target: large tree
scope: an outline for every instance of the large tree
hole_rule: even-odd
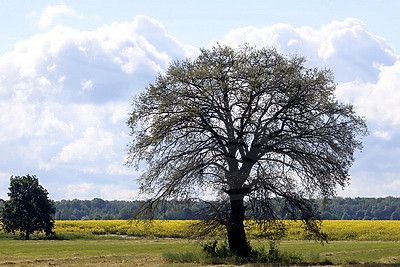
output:
[[[333,75],[330,70],[305,67],[305,57],[279,54],[274,48],[257,48],[245,45],[236,49],[219,45],[209,49],[203,49],[197,59],[172,62],[165,73],[159,75],[133,103],[133,110],[128,121],[133,139],[128,146],[128,163],[137,166],[144,160],[147,164],[147,169],[139,179],[142,192],[150,196],[150,206],[166,199],[185,199],[209,188],[227,198],[228,218],[213,218],[226,225],[229,246],[232,252],[244,256],[249,254],[244,225],[244,219],[256,219],[266,222],[277,219],[272,199],[278,200],[282,207],[292,212],[294,218],[303,220],[305,228],[322,238],[310,198],[329,198],[335,195],[337,186],[345,186],[349,180],[348,172],[353,160],[354,152],[362,147],[359,137],[366,134],[367,130],[364,120],[356,115],[351,105],[339,103],[334,97],[335,85]],[[222,206],[215,210],[224,210]]]
[[[11,176],[8,197],[9,195],[9,200],[4,201],[4,205],[0,212],[0,220],[5,231],[14,233],[18,231],[25,236],[25,239],[29,239],[31,234],[37,231],[44,231],[46,235],[50,235],[54,226],[54,221],[52,215],[55,213],[54,202],[48,198],[48,192],[40,185],[37,177],[33,175],[27,175],[23,176]]]

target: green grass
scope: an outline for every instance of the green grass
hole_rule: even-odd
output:
[[[190,252],[167,252],[163,253],[163,257],[167,262],[172,263],[198,263],[202,261],[203,256],[201,253],[197,252],[192,252],[188,251]]]
[[[304,241],[281,242],[280,249],[288,251],[296,251],[304,255],[309,261],[318,260],[322,261],[326,259],[334,263],[339,264],[354,262],[361,263],[373,262],[378,263],[395,263],[400,264],[400,242],[390,241],[383,242],[377,241],[339,241],[331,242],[322,246],[322,245],[316,242]]]
[[[140,266],[151,262],[164,263],[161,256],[163,252],[172,251],[186,251],[198,248],[193,241],[181,240],[134,239],[136,240],[128,239],[130,240],[75,240],[71,241],[67,240],[60,241],[50,240],[0,240],[0,265],[6,263],[13,263],[19,265],[48,262],[53,264],[62,265],[66,263],[77,266],[84,265],[86,261],[100,265],[103,261],[105,266],[111,263],[116,264],[123,262],[139,262]]]
[[[92,265],[101,266],[154,266],[172,266],[162,256],[169,253],[180,253],[189,257],[201,252],[200,242],[191,240],[179,239],[146,239],[102,240],[97,240],[0,240],[0,265],[7,263],[16,266],[36,265],[40,266],[49,265],[88,266]],[[400,264],[400,242],[338,241],[323,245],[314,242],[304,241],[284,241],[279,244],[280,251],[295,252],[303,255],[306,262],[313,263],[328,261],[338,264],[355,263],[383,263]],[[253,240],[253,246],[269,246],[268,241]],[[177,263],[173,266],[188,266],[184,263]],[[198,263],[193,263],[189,266],[204,266]],[[249,264],[245,266],[258,266]]]

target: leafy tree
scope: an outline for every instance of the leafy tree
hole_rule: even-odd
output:
[[[365,212],[363,210],[359,210],[356,212],[356,216],[355,219],[360,220],[362,220],[365,216]]]
[[[390,220],[400,220],[400,212],[396,210],[397,211],[394,211],[391,215]]]
[[[9,200],[4,201],[4,206],[0,213],[1,214],[0,219],[3,225],[5,232],[10,232],[14,233],[17,231],[24,234],[27,241],[30,237],[30,235],[36,231],[44,231],[48,236],[53,232],[54,222],[52,215],[55,213],[54,202],[48,198],[48,192],[39,183],[38,178],[33,175],[28,175],[24,176],[11,176],[8,197],[9,195]]]
[[[98,209],[103,209],[106,205],[106,201],[105,201],[102,199],[98,198],[94,198],[91,203],[93,207],[94,207]]]
[[[131,219],[132,217],[133,211],[126,207],[125,207],[121,209],[118,215],[119,218],[125,220]]]
[[[247,243],[243,219],[254,219],[260,222],[260,228],[266,231],[278,214],[271,202],[276,197],[283,201],[281,207],[289,211],[292,217],[303,219],[305,229],[315,234],[316,238],[325,239],[315,214],[314,206],[309,199],[316,197],[329,198],[334,195],[337,186],[345,186],[349,179],[348,171],[352,163],[354,151],[361,148],[359,137],[366,134],[367,130],[364,120],[356,115],[352,106],[339,103],[334,96],[335,86],[333,75],[329,70],[305,67],[305,57],[279,54],[275,49],[244,46],[237,49],[219,45],[209,49],[203,49],[197,59],[172,62],[164,75],[160,74],[133,103],[133,110],[128,121],[133,138],[128,151],[128,164],[138,167],[141,161],[147,162],[147,169],[139,179],[141,192],[151,196],[146,207],[150,209],[168,199],[185,199],[196,196],[204,189],[211,188],[219,194],[220,200],[210,221],[222,223],[227,229],[229,247],[232,252],[241,256],[249,256],[250,248]]]
[[[353,199],[349,198],[344,198],[333,198],[326,202],[321,199],[316,199],[317,208],[321,219],[328,220],[339,220],[347,212],[347,218],[353,220],[370,220],[373,216],[380,220],[387,219],[385,213],[382,218],[375,212],[371,214],[371,210],[378,211],[383,211],[388,205],[393,211],[390,216],[390,220],[400,220],[400,198],[387,197],[382,200],[374,198],[357,198]],[[141,201],[105,201],[104,207],[100,210],[92,205],[92,201],[97,202],[99,200],[75,200],[67,200],[55,201],[56,214],[53,216],[57,220],[67,220],[76,219],[80,220],[99,219],[103,219],[107,217],[114,219],[130,219],[137,211],[140,205]],[[207,205],[217,204],[210,201],[207,203],[196,201],[189,202],[177,201],[172,200],[166,203],[156,211],[154,218],[158,219],[187,220],[202,220],[207,217],[207,211],[203,209]],[[283,202],[276,198],[271,200],[271,204],[278,213],[279,218],[289,219],[293,218],[288,211],[280,208]],[[3,205],[0,198],[0,210]],[[350,215],[347,211],[352,211]]]

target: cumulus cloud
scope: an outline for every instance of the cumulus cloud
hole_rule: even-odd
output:
[[[306,56],[309,66],[327,67],[333,70],[338,85],[337,96],[342,101],[354,104],[358,112],[369,120],[376,122],[400,125],[400,58],[388,42],[378,35],[371,33],[362,21],[352,18],[348,18],[342,21],[334,21],[325,25],[318,29],[307,27],[294,27],[288,24],[277,24],[261,28],[249,27],[235,29],[226,34],[222,40],[212,40],[209,45],[213,45],[217,42],[233,46],[241,45],[245,43],[258,46],[272,46],[284,53],[292,53]],[[377,132],[379,137],[384,137]]]
[[[113,200],[117,199],[122,200],[139,200],[144,199],[139,194],[139,190],[135,189],[131,189],[124,184],[107,184],[105,185],[100,185],[99,188],[100,193],[103,197],[104,199],[109,200]]]
[[[380,72],[376,83],[367,83],[355,81],[342,84],[338,86],[337,94],[339,98],[346,100],[347,102],[354,103],[360,113],[364,115],[367,119],[382,123],[388,123],[394,125],[400,125],[400,60],[390,66],[380,66],[379,68]]]
[[[40,29],[45,30],[49,29],[53,24],[53,22],[56,18],[57,17],[62,15],[67,16],[75,16],[77,15],[75,11],[71,8],[70,7],[63,4],[60,5],[48,6],[42,10],[38,20],[37,25]]]
[[[66,188],[66,196],[69,198],[76,198],[87,199],[91,199],[95,192],[95,185],[91,183],[89,183],[83,182],[85,183],[71,184],[67,185]]]
[[[358,197],[372,197],[393,196],[397,197],[400,196],[399,192],[400,188],[400,176],[399,172],[389,171],[391,172],[371,172],[367,170],[365,171],[361,171],[352,175],[350,185],[343,190],[344,191],[339,190],[339,195],[343,196]]]
[[[181,43],[168,33],[158,21],[144,16],[138,16],[129,22],[119,22],[104,26],[92,31],[82,31],[59,25],[44,33],[39,34],[15,44],[14,49],[0,57],[0,150],[0,170],[4,173],[11,173],[16,170],[29,173],[35,170],[52,173],[49,177],[42,179],[50,192],[57,192],[56,198],[92,198],[98,196],[114,199],[120,197],[125,199],[135,195],[136,191],[125,184],[134,182],[127,177],[137,177],[138,173],[126,169],[123,165],[124,149],[129,140],[129,134],[125,123],[130,106],[131,99],[153,81],[157,72],[163,72],[172,60],[197,56],[199,49]],[[308,58],[310,66],[329,67],[335,73],[338,84],[337,95],[340,100],[354,104],[359,112],[368,119],[369,125],[374,125],[372,142],[366,144],[366,154],[360,157],[354,172],[354,184],[366,186],[363,181],[372,181],[371,177],[392,171],[400,173],[397,161],[400,144],[396,141],[398,136],[400,92],[400,58],[385,40],[369,31],[367,26],[357,19],[347,19],[339,22],[332,22],[318,29],[307,27],[297,28],[287,24],[277,24],[261,28],[249,27],[231,30],[219,43],[235,46],[245,43],[260,46],[275,46],[280,52],[301,54]],[[44,27],[50,27],[58,15],[75,15],[73,11],[64,6],[42,13]],[[384,176],[384,185],[395,181],[393,176]],[[374,172],[365,172],[365,167],[376,168]],[[387,144],[391,149],[389,154],[382,144]],[[350,187],[354,192],[361,187]]]
[[[132,170],[134,169],[128,168],[125,164],[125,162],[119,161],[121,162],[117,161],[107,165],[107,173],[111,175],[129,175],[134,176],[132,175],[138,176],[143,172]]]
[[[70,184],[66,186],[66,195],[68,198],[91,199],[101,196],[102,199],[109,200],[139,200],[140,198],[139,194],[137,189],[132,189],[124,184],[99,184],[83,182],[83,183]]]
[[[183,44],[168,34],[161,24],[155,20],[144,16],[137,16],[130,22],[121,22],[103,26],[93,31],[82,31],[59,25],[47,32],[35,35],[28,39],[16,43],[13,50],[0,57],[0,148],[3,152],[0,156],[0,170],[11,171],[16,169],[29,171],[36,170],[73,173],[71,179],[79,174],[83,177],[96,174],[133,176],[132,172],[127,171],[117,165],[118,159],[123,158],[130,135],[125,124],[130,107],[132,97],[141,91],[152,81],[158,72],[163,72],[171,60],[193,56],[199,52],[196,48]],[[42,13],[40,25],[47,28],[58,15],[74,15],[73,10],[64,5],[47,7]],[[74,191],[79,195],[83,195],[72,186],[67,193],[69,198]],[[43,182],[52,183],[50,176]],[[87,183],[82,188],[93,189]]]
[[[53,161],[58,162],[84,161],[91,161],[98,160],[100,155],[109,155],[110,151],[113,152],[113,135],[108,132],[96,129],[94,127],[90,127],[85,130],[82,137],[63,147],[61,151],[57,156],[53,158]]]
[[[386,140],[390,140],[391,138],[392,137],[390,132],[381,130],[375,130],[374,133],[375,136],[381,139]]]
[[[354,81],[354,80],[367,81],[375,81],[379,72],[378,65],[392,65],[398,58],[393,49],[384,39],[370,32],[367,27],[362,21],[353,18],[349,18],[342,21],[335,21],[323,26],[319,29],[315,29],[308,27],[301,27],[297,28],[287,24],[277,24],[270,26],[260,28],[250,27],[241,28],[232,30],[221,40],[212,40],[209,45],[220,43],[235,46],[245,43],[258,46],[272,46],[277,48],[280,52],[287,53],[295,53],[307,57],[310,66],[330,67],[333,70],[339,82]]]

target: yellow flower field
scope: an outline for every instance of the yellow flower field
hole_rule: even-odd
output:
[[[124,235],[142,237],[159,237],[182,238],[188,238],[192,236],[193,230],[189,226],[197,221],[175,220],[158,220],[150,222],[144,221],[108,220],[95,220],[91,221],[55,221],[55,232],[58,234],[72,234],[78,236],[103,235]],[[400,221],[362,221],[328,220],[323,222],[323,231],[327,233],[330,240],[386,241],[400,241]],[[290,240],[302,240],[307,239],[306,233],[302,230],[300,222],[288,221],[284,221],[288,229],[287,236],[283,239]],[[262,237],[261,233],[251,226],[252,222],[247,222],[248,229],[247,230],[249,237],[254,238]]]
[[[94,220],[80,221],[66,220],[62,221],[60,220],[55,222],[55,232],[58,234],[69,234],[67,233],[86,235],[124,235],[142,237],[164,237],[183,238],[191,236],[189,226],[196,221],[177,220],[171,221],[165,220],[143,221],[113,220]]]

